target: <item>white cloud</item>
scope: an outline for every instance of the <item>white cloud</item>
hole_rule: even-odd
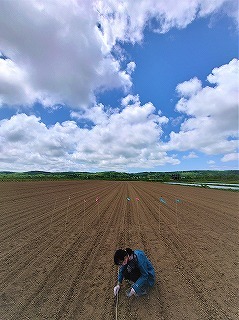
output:
[[[132,61],[128,63],[127,66],[127,73],[130,74],[135,70],[136,66],[135,62],[132,62]]]
[[[196,149],[207,154],[222,154],[235,152],[238,147],[238,117],[238,83],[239,61],[234,59],[227,64],[217,68],[213,69],[212,73],[208,76],[208,81],[215,86],[211,87],[204,87],[197,91],[192,95],[188,93],[186,81],[183,83],[181,93],[186,95],[181,98],[176,106],[176,110],[182,112],[188,117],[182,124],[179,133],[171,132],[170,137],[170,141],[166,147],[170,149],[175,149],[183,151]],[[190,79],[189,88],[192,82]]]
[[[25,166],[28,170],[49,170],[53,171],[76,170],[94,170],[94,168],[105,170],[126,170],[126,168],[150,168],[167,164],[178,164],[179,160],[174,156],[170,156],[161,148],[160,139],[162,132],[161,125],[169,120],[165,117],[155,114],[155,108],[152,103],[148,103],[141,105],[138,97],[131,97],[135,102],[128,105],[121,105],[121,111],[110,113],[106,113],[102,104],[94,108],[90,111],[86,109],[85,112],[72,114],[76,119],[86,118],[94,123],[93,127],[89,129],[79,127],[75,121],[68,121],[48,127],[38,118],[33,115],[19,114],[14,116],[10,119],[0,121],[0,143],[1,147],[0,170],[24,170]]]
[[[235,153],[237,152],[233,153],[232,153],[224,155],[221,159],[222,162],[237,161],[239,161],[239,153]]]
[[[176,89],[178,93],[182,96],[186,97],[190,97],[194,95],[203,88],[202,87],[201,81],[196,78],[194,78],[192,79],[184,82],[177,85]]]
[[[56,104],[56,103],[69,104],[74,107],[86,105],[95,101],[94,92],[99,89],[103,90],[120,87],[126,90],[132,85],[130,75],[134,68],[134,63],[129,63],[126,70],[121,70],[120,62],[111,56],[112,46],[106,43],[100,30],[97,26],[99,20],[97,11],[93,7],[92,1],[83,1],[79,2],[73,1],[44,1],[40,4],[34,1],[6,1],[1,1],[0,25],[1,49],[9,59],[5,64],[5,71],[9,76],[8,82],[5,81],[4,92],[0,92],[4,103],[12,105],[12,97],[9,92],[13,82],[16,99],[21,103],[32,104],[32,99],[26,100],[25,87],[29,88],[32,95],[43,103]],[[15,78],[10,64],[14,64],[14,68],[20,76]]]
[[[122,105],[125,106],[126,106],[132,103],[132,104],[136,105],[140,105],[140,103],[139,96],[137,95],[128,95],[122,99]]]
[[[17,104],[31,105],[36,99],[48,107],[57,104],[67,104],[75,108],[90,105],[95,102],[95,92],[115,88],[123,88],[127,93],[132,84],[131,74],[135,68],[135,63],[131,60],[124,69],[121,63],[125,58],[120,49],[120,44],[128,41],[133,43],[142,41],[144,30],[151,18],[155,18],[162,33],[173,27],[183,28],[198,16],[205,16],[218,10],[223,4],[232,2],[232,0],[194,0],[179,2],[172,0],[159,1],[155,0],[120,1],[112,0],[87,0],[77,1],[73,0],[63,1],[57,0],[37,2],[33,0],[24,1],[10,0],[1,0],[0,22],[1,52],[10,59],[1,63],[0,83],[1,87],[0,98],[0,105],[5,104],[12,105]],[[232,7],[228,6],[226,13],[237,10]]]
[[[215,161],[211,160],[210,160],[206,162],[210,165],[214,165],[215,163]]]
[[[189,159],[198,158],[198,157],[195,152],[191,152],[187,155],[183,156],[183,159]]]
[[[182,28],[186,27],[189,24],[197,17],[203,17],[216,12],[221,8],[227,5],[225,13],[237,19],[237,8],[234,4],[234,0],[218,0],[214,1],[208,0],[185,0],[177,3],[175,0],[146,0],[139,0],[135,1],[129,0],[118,2],[120,1],[108,0],[100,0],[96,2],[97,4],[97,8],[101,14],[102,20],[102,24],[104,27],[104,36],[106,40],[106,43],[111,43],[112,47],[119,39],[124,41],[139,42],[143,39],[143,32],[146,24],[153,18],[157,21],[157,25],[152,27],[155,32],[160,32],[164,33],[173,27]]]
[[[22,70],[12,61],[8,59],[0,59],[0,106],[5,104],[16,105],[22,104],[23,105],[31,105],[37,99],[37,95],[31,87],[27,78],[27,74]]]
[[[87,170],[93,167],[103,169],[150,168],[167,164],[180,164],[176,155],[169,156],[166,151],[198,149],[208,154],[221,153],[234,153],[236,146],[236,124],[235,100],[238,94],[236,84],[232,80],[237,74],[238,62],[235,58],[227,65],[214,69],[208,79],[211,86],[203,88],[200,80],[196,77],[177,86],[178,93],[182,94],[176,109],[186,117],[179,133],[171,132],[169,144],[163,144],[160,140],[162,133],[162,125],[167,123],[168,119],[155,110],[153,104],[149,102],[142,105],[138,96],[128,94],[132,85],[132,74],[136,67],[135,61],[127,61],[127,56],[120,46],[126,42],[134,43],[143,41],[143,33],[147,25],[156,32],[167,32],[171,27],[184,28],[196,18],[216,12],[227,4],[231,4],[234,0],[190,0],[179,2],[172,0],[124,0],[70,0],[66,1],[54,0],[29,1],[2,0],[0,14],[0,36],[1,40],[0,65],[0,106],[5,105],[14,106],[18,108],[31,106],[37,101],[48,107],[55,108],[57,103],[71,107],[71,118],[77,121],[67,121],[48,127],[36,115],[28,116],[22,113],[0,122],[0,169],[27,170]],[[121,105],[111,109],[96,101],[96,95],[102,90],[110,90],[114,88],[123,88],[126,97],[122,99]],[[91,122],[91,126],[83,128],[76,125],[83,119]],[[227,5],[227,14],[232,15],[236,11],[235,7]]]
[[[106,111],[104,109],[104,105],[100,103],[101,104],[96,105],[90,109],[88,108],[85,109],[80,112],[71,112],[71,117],[79,120],[83,119],[91,121],[96,125],[99,124],[103,125],[107,125],[108,121],[108,117],[107,114],[110,114],[110,110]]]

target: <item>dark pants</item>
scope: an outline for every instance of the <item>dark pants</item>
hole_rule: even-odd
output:
[[[141,275],[140,270],[137,268],[134,269],[130,272],[126,271],[128,270],[126,269],[123,274],[125,279],[133,282],[136,282]]]

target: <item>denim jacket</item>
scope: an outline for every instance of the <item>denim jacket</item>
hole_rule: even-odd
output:
[[[150,261],[142,250],[134,250],[134,254],[136,255],[137,259],[138,267],[140,271],[141,274],[137,281],[132,285],[132,288],[136,291],[134,292],[139,293],[143,288],[147,287],[151,287],[154,285],[155,281],[155,272],[151,262]],[[127,267],[127,265],[120,267],[118,278],[118,280],[121,284],[123,279],[123,274]]]

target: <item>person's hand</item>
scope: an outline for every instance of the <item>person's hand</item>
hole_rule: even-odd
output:
[[[114,295],[115,297],[118,293],[120,289],[120,285],[119,284],[115,286],[114,289]]]
[[[134,289],[132,287],[128,293],[127,291],[127,297],[130,297],[134,295],[137,296],[137,295]]]

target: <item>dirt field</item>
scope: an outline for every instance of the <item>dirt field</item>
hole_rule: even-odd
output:
[[[0,320],[55,320],[60,319],[89,320],[121,319],[137,320],[144,319],[159,320],[239,320],[238,305],[238,193],[234,192],[181,186],[172,186],[147,182],[73,181],[62,182],[0,182],[0,241],[1,245],[0,268]],[[127,286],[120,291],[117,309],[113,295],[113,288],[117,280],[117,267],[113,265],[114,250],[121,247],[144,250],[156,269],[157,283],[148,296],[137,298],[126,298],[125,293]],[[165,200],[166,204],[159,201],[160,196]]]

